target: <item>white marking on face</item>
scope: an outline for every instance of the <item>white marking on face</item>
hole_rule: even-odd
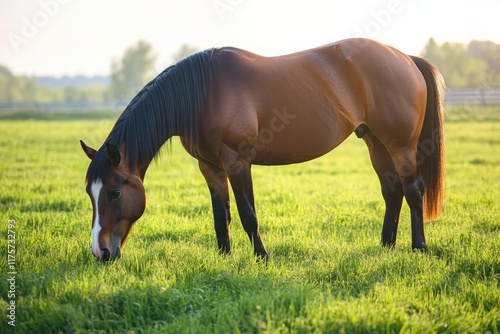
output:
[[[98,208],[99,196],[103,185],[101,180],[98,179],[92,183],[91,188],[91,192],[94,203],[95,216],[93,224],[92,233],[92,242],[91,246],[92,252],[96,257],[101,257],[101,251],[99,245],[99,234],[101,230],[101,227],[99,219],[99,212]]]

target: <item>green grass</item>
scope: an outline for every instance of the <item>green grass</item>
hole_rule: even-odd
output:
[[[405,332],[498,333],[500,329],[500,108],[452,109],[447,115],[447,182],[444,211],[439,220],[425,224],[429,254],[412,253],[408,207],[403,208],[397,246],[393,251],[379,246],[384,207],[377,179],[371,167],[364,143],[353,136],[330,154],[309,163],[280,167],[253,167],[256,201],[263,239],[272,258],[267,265],[255,261],[247,238],[233,204],[232,242],[234,252],[229,256],[218,256],[207,188],[194,160],[174,141],[171,154],[164,152],[161,160],[150,167],[145,182],[148,200],[145,214],[137,223],[119,261],[107,266],[97,263],[89,252],[92,206],[84,190],[84,177],[88,162],[77,141],[83,139],[92,146],[100,146],[112,126],[117,114],[100,114],[94,118],[74,120],[58,115],[39,117],[35,114],[0,120],[0,241],[1,333],[13,330],[6,317],[8,304],[7,225],[9,219],[16,220],[16,333],[90,332],[249,333],[328,333]]]

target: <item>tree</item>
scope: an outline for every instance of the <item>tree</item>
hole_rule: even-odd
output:
[[[34,103],[36,102],[38,87],[37,81],[35,77],[25,78],[25,83],[23,100],[26,102]]]
[[[5,67],[0,65],[0,102],[4,102],[8,101],[8,93],[7,95],[9,81],[12,76],[11,72]]]
[[[23,100],[24,86],[24,82],[23,78],[16,76],[11,76],[8,81],[7,86],[7,101],[5,102],[24,102]]]
[[[188,56],[200,51],[200,49],[196,47],[192,46],[188,44],[183,44],[180,48],[179,50],[173,57],[174,62],[176,62],[185,58]]]
[[[499,86],[500,82],[500,45],[494,43],[490,41],[473,41],[469,43],[467,52],[474,58],[482,59],[486,63],[488,67],[488,81]]]
[[[81,102],[81,94],[78,88],[74,85],[71,85],[67,86],[63,89],[64,99],[65,102],[70,103]]]
[[[112,64],[111,83],[110,90],[113,98],[121,100],[130,100],[153,76],[151,73],[153,69],[156,58],[152,53],[152,46],[148,43],[144,41],[140,41],[134,46],[130,47],[126,50],[122,59],[118,62],[114,61]]]

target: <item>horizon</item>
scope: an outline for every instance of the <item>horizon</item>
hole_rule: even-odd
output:
[[[0,0],[0,30],[3,37],[0,41],[0,65],[6,66],[14,75],[27,76],[73,77],[80,75],[88,77],[110,75],[112,61],[121,59],[126,49],[141,40],[150,43],[156,56],[155,72],[159,72],[173,62],[173,56],[184,43],[201,50],[212,47],[233,46],[267,56],[272,56],[294,52],[352,37],[367,37],[395,47],[408,54],[419,55],[429,38],[434,38],[438,43],[449,42],[468,43],[473,40],[488,40],[500,44],[500,38],[494,26],[497,14],[500,10],[500,2],[492,0],[479,0],[472,7],[469,1],[443,1],[436,3],[429,0],[424,0],[417,3],[406,0],[385,0],[354,2],[332,1],[288,2],[281,0],[270,3],[260,0],[253,1],[237,0],[205,0],[194,5],[176,0],[167,5],[159,0],[150,0],[147,7],[136,1],[122,1],[112,0],[102,3],[96,1],[60,0],[17,1]]]

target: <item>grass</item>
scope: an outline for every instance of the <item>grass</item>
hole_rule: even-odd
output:
[[[229,256],[218,256],[208,192],[194,160],[174,141],[171,154],[164,152],[162,159],[151,166],[145,180],[148,202],[145,214],[137,223],[119,261],[109,265],[98,264],[90,254],[91,204],[84,190],[84,177],[88,162],[77,142],[81,139],[94,146],[100,145],[113,125],[116,113],[72,120],[65,116],[41,117],[23,113],[18,120],[14,115],[0,121],[0,246],[0,291],[8,290],[7,236],[9,219],[15,220],[16,246],[16,333],[90,332],[245,333],[317,333],[324,332],[357,333],[375,332],[386,333],[403,332],[498,333],[500,329],[500,133],[500,109],[494,108],[450,109],[447,118],[447,183],[444,211],[439,220],[425,224],[429,248],[428,254],[412,253],[409,209],[403,208],[397,246],[395,250],[382,249],[379,244],[384,206],[375,174],[372,170],[364,143],[353,136],[330,154],[309,163],[279,167],[253,167],[254,185],[262,235],[272,260],[266,265],[255,261],[233,204],[232,242],[234,252]],[[1,333],[10,331],[7,307],[12,298],[1,292]]]

